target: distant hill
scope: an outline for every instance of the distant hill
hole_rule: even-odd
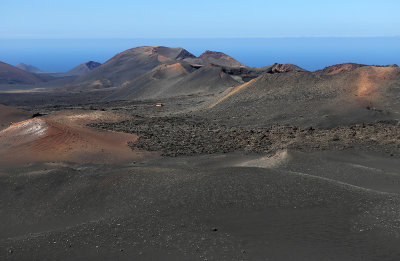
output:
[[[0,84],[33,84],[42,82],[45,80],[35,75],[31,73],[20,69],[14,66],[1,62],[0,63]]]
[[[22,63],[19,63],[16,67],[22,70],[32,73],[36,74],[51,73],[47,71],[44,71],[38,68],[31,65],[26,64]]]
[[[65,73],[66,76],[80,76],[88,73],[101,65],[102,64],[97,62],[91,61],[87,61],[89,62],[86,62],[77,66],[70,70]]]
[[[182,48],[173,48],[157,46],[146,46],[144,47],[139,47],[127,50],[116,55],[95,70],[92,71],[76,79],[72,85],[77,87],[84,86],[96,88],[115,86],[119,86],[134,79],[139,76],[144,74],[161,64],[166,64],[175,63],[189,57],[196,57]]]
[[[52,72],[40,70],[40,69],[31,65],[29,65],[22,63],[18,64],[16,67],[22,70],[35,74],[40,78],[46,80],[53,80],[57,78],[70,77],[78,77],[83,75],[93,70],[101,65],[101,63],[96,62],[92,61],[88,61],[79,65],[64,73],[62,72]]]
[[[218,65],[228,67],[247,68],[246,66],[225,54],[218,52],[207,51],[198,57],[192,54],[183,48],[177,47],[149,46],[144,46],[127,50],[121,53],[116,55],[95,70],[88,73],[78,78],[71,84],[70,89],[89,88],[99,88],[125,86],[136,78],[145,74],[162,64],[166,64],[185,63],[200,67],[209,64]]]

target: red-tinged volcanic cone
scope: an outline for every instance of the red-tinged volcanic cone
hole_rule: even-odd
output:
[[[186,58],[196,57],[182,48],[173,48],[158,46],[144,46],[135,48],[129,49],[116,55],[100,66],[75,80],[71,85],[70,88],[86,88],[95,85],[101,88],[113,86],[119,86],[138,77],[150,71],[158,65],[166,63],[175,63],[183,60]]]
[[[34,162],[51,162],[58,161],[81,162],[106,163],[120,163],[127,162],[150,155],[150,153],[133,151],[127,146],[127,142],[134,141],[138,138],[138,135],[106,131],[100,131],[87,127],[86,124],[100,121],[105,122],[128,120],[129,117],[101,111],[69,111],[58,113],[44,117],[38,117],[13,124],[6,129],[0,131],[0,164],[18,164]]]

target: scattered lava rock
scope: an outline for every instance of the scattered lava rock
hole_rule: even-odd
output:
[[[128,144],[132,149],[137,148],[149,151],[162,151],[164,156],[194,155],[202,154],[225,153],[236,151],[241,151],[255,153],[274,153],[282,149],[321,150],[350,148],[361,146],[381,151],[400,151],[400,129],[398,125],[385,123],[359,124],[351,126],[342,126],[329,129],[302,128],[297,126],[288,126],[276,125],[269,128],[253,129],[247,129],[220,125],[206,121],[197,121],[175,117],[154,117],[135,120],[130,120],[117,123],[102,123],[92,124],[88,126],[109,130],[140,134],[139,140]]]
[[[32,115],[32,119],[33,118],[44,116],[45,115],[40,113],[36,113]]]

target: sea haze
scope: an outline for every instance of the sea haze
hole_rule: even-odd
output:
[[[0,40],[0,61],[15,65],[21,62],[33,65],[43,70],[62,72],[66,71],[83,62],[91,60],[103,63],[109,59],[117,53],[136,46],[149,45],[178,46],[186,49],[194,54],[199,55],[206,50],[220,51],[230,55],[248,66],[263,66],[275,63],[292,63],[300,66],[308,70],[316,70],[334,64],[349,62],[378,65],[396,64],[400,63],[400,37],[380,37],[378,38],[248,38],[176,39],[4,39]]]

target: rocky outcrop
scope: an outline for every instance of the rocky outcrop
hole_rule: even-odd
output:
[[[307,71],[300,67],[292,64],[281,64],[275,63],[275,64],[271,66],[270,70],[267,72],[272,73],[282,73],[294,71]]]
[[[340,64],[334,65],[327,67],[322,70],[321,71],[326,74],[332,75],[337,74],[344,72],[349,72],[353,71],[358,68],[366,66],[367,65],[352,63],[343,63],[345,64]]]

